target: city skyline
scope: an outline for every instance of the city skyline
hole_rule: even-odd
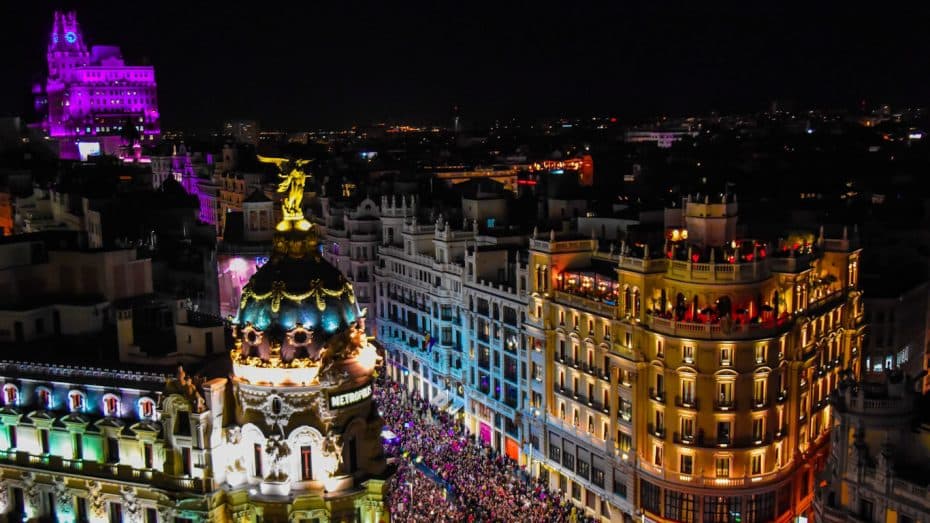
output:
[[[4,30],[5,45],[37,51],[8,54],[9,81],[0,86],[0,114],[22,114],[29,106],[29,87],[43,72],[41,46],[50,31],[49,22],[53,8],[77,9],[86,35],[94,42],[120,42],[129,61],[155,65],[160,77],[158,93],[167,128],[209,128],[230,117],[257,119],[270,128],[308,129],[387,120],[450,121],[457,106],[466,124],[502,118],[603,114],[617,117],[624,123],[658,114],[759,111],[774,99],[794,100],[798,107],[854,108],[861,103],[921,104],[930,68],[920,53],[919,31],[909,29],[927,16],[910,8],[886,13],[891,24],[873,24],[868,13],[842,12],[823,5],[798,11],[744,7],[740,10],[662,10],[647,8],[614,8],[506,6],[324,5],[272,8],[253,16],[248,5],[167,5],[158,10],[100,1],[91,10],[77,2],[53,2],[39,5],[4,4],[3,19],[17,21]]]

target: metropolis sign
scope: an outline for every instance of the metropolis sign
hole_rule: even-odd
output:
[[[329,404],[331,409],[337,409],[347,407],[361,402],[371,397],[373,392],[372,385],[369,384],[361,388],[347,392],[335,395],[331,395],[329,398]]]

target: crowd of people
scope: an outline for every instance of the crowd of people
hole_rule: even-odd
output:
[[[393,521],[410,522],[428,521],[441,522],[562,522],[593,523],[594,519],[587,517],[565,497],[548,489],[542,482],[529,478],[520,467],[508,458],[500,455],[471,436],[461,422],[415,395],[409,395],[396,383],[383,379],[375,391],[381,414],[386,423],[385,449],[389,457],[397,458],[398,471],[391,481],[388,503]]]

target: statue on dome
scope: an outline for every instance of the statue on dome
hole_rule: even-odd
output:
[[[282,207],[283,219],[277,226],[277,231],[284,232],[295,228],[301,231],[308,231],[312,225],[303,216],[302,203],[307,175],[303,167],[311,162],[311,160],[265,157],[258,154],[258,161],[273,164],[279,169],[278,177],[280,181],[276,192],[283,194]]]

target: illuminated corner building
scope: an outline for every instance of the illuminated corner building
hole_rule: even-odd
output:
[[[835,424],[832,433],[832,450],[815,499],[816,521],[830,523],[885,521],[903,523],[930,521],[930,498],[927,494],[927,471],[930,464],[930,426],[921,397],[922,376],[910,377],[899,371],[892,371],[876,380],[859,382],[843,382],[833,396]]]
[[[827,239],[810,234],[790,237],[777,246],[736,237],[737,203],[723,199],[698,203],[685,199],[683,209],[667,211],[668,238],[665,245],[623,244],[617,253],[596,253],[590,239],[556,237],[531,240],[530,276],[534,292],[528,312],[530,324],[537,323],[545,336],[545,403],[538,438],[542,476],[548,468],[551,485],[566,487],[575,501],[604,515],[604,499],[612,520],[616,517],[613,507],[650,521],[787,521],[796,516],[810,514],[815,474],[824,463],[832,415],[828,397],[846,371],[857,377],[863,325],[862,303],[858,285],[859,252],[854,238]],[[601,264],[612,263],[615,277]]]
[[[399,198],[382,200],[381,215],[382,243],[378,250],[378,263],[375,269],[377,296],[378,336],[385,346],[387,367],[390,377],[424,399],[455,413],[461,412],[465,404],[465,388],[468,384],[466,367],[468,355],[463,350],[468,327],[465,322],[463,302],[463,264],[466,242],[475,240],[474,230],[455,230],[447,223],[421,224],[417,221],[417,198],[403,196]]]
[[[34,87],[36,110],[45,117],[42,125],[51,138],[58,140],[60,157],[64,159],[82,159],[91,154],[120,154],[128,136],[138,138],[137,145],[154,143],[160,133],[154,66],[145,65],[133,66],[125,64],[119,46],[86,46],[83,33],[74,12],[55,12],[47,50],[48,74],[45,84]]]

